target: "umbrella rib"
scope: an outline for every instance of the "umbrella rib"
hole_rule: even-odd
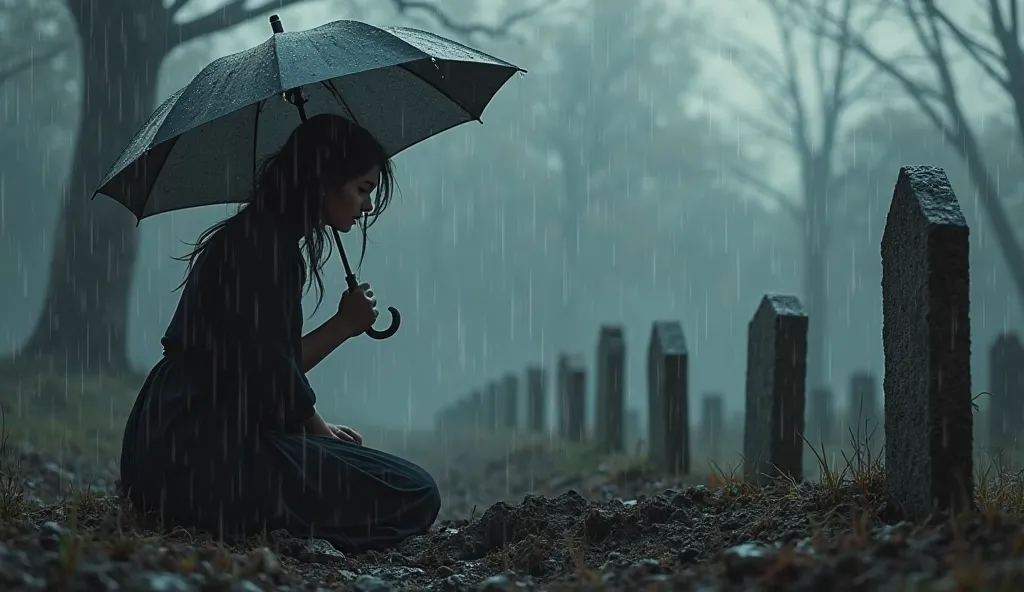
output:
[[[398,67],[408,73],[424,82],[441,94],[446,98],[457,106],[474,120],[482,123],[480,116],[474,114],[457,100],[454,98],[447,92],[429,80],[417,74],[408,68],[407,68],[405,64],[399,64]]]
[[[168,140],[170,145],[166,152],[165,156],[160,162],[145,191],[145,198],[142,203],[139,212],[135,213],[137,220],[141,220],[143,214],[152,197],[154,187],[164,167],[171,157],[173,151],[181,136],[179,135]]]

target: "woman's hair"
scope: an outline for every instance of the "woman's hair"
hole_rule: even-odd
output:
[[[373,213],[361,218],[362,242],[360,265],[366,250],[367,230],[388,205],[396,185],[392,163],[381,146],[371,134],[348,119],[334,114],[320,114],[312,117],[296,128],[279,151],[262,162],[256,172],[253,192],[235,215],[208,228],[199,236],[190,253],[177,259],[187,262],[186,279],[199,256],[207,249],[218,231],[254,213],[270,214],[284,234],[302,238],[304,253],[302,271],[303,286],[317,286],[317,308],[322,302],[324,290],[322,268],[330,254],[330,230],[325,227],[323,219],[323,198],[325,191],[336,188],[364,174],[374,166],[380,166],[381,176],[375,195]]]

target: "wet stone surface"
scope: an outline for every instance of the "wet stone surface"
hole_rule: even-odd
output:
[[[0,590],[102,590],[205,591],[404,590],[469,591],[605,589],[688,590],[961,590],[1015,589],[1024,582],[1024,521],[996,514],[915,525],[883,510],[880,483],[877,491],[826,492],[818,485],[777,483],[758,489],[735,483],[714,487],[677,482],[637,468],[591,468],[576,475],[549,457],[558,453],[539,447],[490,459],[445,459],[448,470],[434,469],[447,498],[443,517],[427,535],[410,539],[396,549],[353,556],[337,552],[327,542],[295,539],[278,530],[264,539],[222,544],[198,533],[181,530],[159,533],[138,529],[129,508],[114,495],[113,467],[62,469],[32,452],[21,454],[21,469],[26,484],[21,513],[0,522]],[[0,502],[7,509],[15,493],[3,487]],[[87,471],[95,484],[88,490],[79,482]]]

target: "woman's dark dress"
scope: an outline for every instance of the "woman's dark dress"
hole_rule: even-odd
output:
[[[163,339],[164,357],[152,370],[128,419],[123,442],[120,479],[131,500],[145,511],[157,513],[166,524],[200,527],[226,536],[248,535],[285,528],[293,535],[326,539],[342,551],[353,552],[391,546],[410,536],[424,533],[437,517],[441,502],[436,484],[425,470],[393,455],[334,439],[298,434],[300,424],[314,413],[315,396],[301,368],[302,284],[298,240],[282,237],[270,218],[254,215],[233,221],[214,238],[207,252],[200,256],[185,285],[178,307]]]

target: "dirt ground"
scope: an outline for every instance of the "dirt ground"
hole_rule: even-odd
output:
[[[677,478],[650,470],[638,457],[602,458],[587,447],[507,434],[410,433],[362,430],[369,445],[408,457],[429,468],[441,487],[444,508],[431,531],[388,552],[346,556],[322,541],[297,540],[279,532],[248,541],[222,542],[191,531],[152,532],[143,528],[116,492],[117,443],[137,387],[104,379],[80,380],[31,368],[0,378],[0,407],[4,412],[4,431],[18,436],[4,442],[0,456],[0,590],[164,591],[441,590],[831,590],[1024,590],[1024,486],[1019,478],[990,471],[978,478],[978,511],[955,519],[937,518],[925,524],[911,524],[881,504],[881,465],[871,458],[833,459],[813,483],[780,482],[765,488],[751,487],[733,476],[731,459],[723,460],[726,469],[695,468],[692,475]],[[808,466],[816,462],[808,450]]]
[[[995,508],[1019,502],[1019,487],[979,488],[987,497],[976,514],[924,524],[908,524],[880,503],[881,474],[877,463],[848,471],[841,483],[829,478],[822,484],[781,482],[766,488],[753,488],[726,474],[675,479],[652,472],[635,458],[602,459],[585,448],[539,440],[457,442],[431,433],[378,437],[381,447],[409,455],[432,470],[445,494],[442,516],[431,532],[388,552],[347,557],[322,541],[297,540],[277,531],[262,539],[227,544],[184,530],[160,533],[141,530],[115,491],[116,466],[72,457],[57,459],[8,442],[0,491],[0,590],[47,590],[234,591],[281,590],[624,590],[1015,590],[1024,585],[1024,522]]]

